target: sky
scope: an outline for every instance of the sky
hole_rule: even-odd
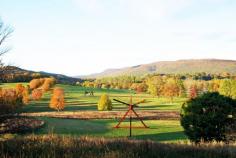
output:
[[[5,63],[21,67],[28,70],[43,71],[69,75],[69,76],[84,75],[99,72],[111,68],[119,68],[160,61],[170,61],[182,59],[196,59],[211,58],[236,60],[236,0],[0,0],[0,16],[4,23],[14,28],[14,32],[10,38],[4,44],[12,49],[4,58]]]

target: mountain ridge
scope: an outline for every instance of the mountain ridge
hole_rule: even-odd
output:
[[[182,60],[170,61],[159,61],[150,63],[127,67],[115,69],[117,68],[114,68],[108,69],[102,72],[80,77],[85,78],[93,78],[112,77],[124,75],[145,75],[154,73],[169,74],[180,74],[195,73],[199,73],[204,72],[213,74],[218,73],[228,72],[229,73],[236,74],[236,60],[216,59],[180,59]]]
[[[33,75],[36,74],[34,75],[38,74],[43,77],[52,77],[56,78],[59,83],[76,83],[78,81],[82,82],[82,79],[68,76],[61,74],[51,73],[43,71],[36,71],[28,70],[14,66],[8,66],[6,67],[5,67],[3,71],[4,71],[4,75],[0,77],[0,81],[2,80],[4,81],[5,79],[3,78],[7,78],[7,76],[15,75],[14,76],[16,77],[23,76],[21,77],[26,76],[27,79],[34,78]],[[25,80],[23,77],[22,80]]]

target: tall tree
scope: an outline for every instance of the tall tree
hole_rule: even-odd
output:
[[[231,97],[231,90],[232,92],[231,84],[231,80],[227,79],[225,79],[221,81],[219,90],[220,94]]]
[[[175,78],[168,78],[164,86],[164,88],[163,92],[164,96],[168,97],[172,100],[170,101],[173,102],[173,97],[178,96],[179,96],[180,90],[180,88],[179,88]]]
[[[10,50],[9,48],[5,47],[5,42],[7,38],[9,38],[13,31],[13,29],[9,26],[5,25],[1,19],[0,20],[0,80],[1,80],[4,73],[6,66],[5,68],[2,60],[2,56]]]
[[[161,76],[154,76],[152,77],[147,79],[146,83],[148,87],[147,91],[154,96],[161,96],[162,94],[164,82]]]
[[[221,81],[219,90],[220,94],[234,98],[236,98],[236,80],[230,79],[225,79]]]

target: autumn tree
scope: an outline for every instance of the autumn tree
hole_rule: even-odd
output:
[[[220,94],[234,98],[236,98],[236,80],[230,79],[225,79],[221,81],[219,89]]]
[[[30,81],[29,85],[31,90],[33,90],[39,88],[42,84],[42,80],[38,79],[34,79]]]
[[[191,99],[196,98],[198,95],[197,89],[196,85],[192,85],[189,90],[189,91],[188,97]]]
[[[155,77],[148,78],[146,82],[148,88],[147,89],[147,90],[151,95],[156,96],[161,96],[163,91],[164,82],[161,76],[153,76]]]
[[[218,92],[219,91],[220,83],[222,81],[218,80],[215,79],[208,82],[208,91],[211,92]]]
[[[34,89],[32,92],[31,96],[33,100],[37,100],[37,101],[41,99],[43,95],[43,93],[41,89]]]
[[[108,111],[112,110],[112,104],[111,100],[110,100],[108,95],[107,94],[103,94],[100,99],[98,103],[98,109],[99,111],[110,110]]]
[[[16,87],[16,93],[21,96],[23,96],[23,91],[24,93],[25,87],[21,84],[17,84]]]
[[[138,93],[145,92],[147,89],[147,85],[144,83],[133,83],[130,87],[130,89],[134,90]]]
[[[44,83],[43,81],[42,88],[45,93],[46,92],[50,90],[55,84],[56,81],[55,78],[51,78],[53,77],[49,78],[45,78]]]
[[[56,87],[55,89],[54,87],[53,93],[51,97],[50,103],[49,107],[58,111],[59,111],[63,110],[65,106],[64,95],[64,90],[62,88]]]
[[[164,88],[163,92],[164,96],[169,97],[173,103],[173,97],[178,96],[179,96],[179,93],[180,89],[177,84],[176,80],[173,78],[168,78],[164,86]]]
[[[29,102],[29,89],[27,85],[26,87],[21,84],[17,84],[15,90],[16,90],[16,94],[19,95],[17,96],[22,98],[22,102],[25,104],[28,104]]]
[[[9,89],[4,89],[0,88],[0,114],[12,113],[13,112],[18,108],[21,108],[19,107],[23,106],[22,97],[21,95],[20,97],[16,91],[17,90],[13,88]]]
[[[181,97],[186,97],[186,89],[185,89],[183,81],[181,79],[177,78],[176,81],[176,83],[178,87],[178,96]]]
[[[23,96],[22,100],[24,104],[29,104],[30,99],[29,94],[29,88],[27,85],[24,89],[24,91],[22,93],[22,98]]]

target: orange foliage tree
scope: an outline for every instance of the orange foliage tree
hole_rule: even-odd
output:
[[[44,82],[42,86],[43,91],[46,92],[50,90],[55,84],[56,80],[55,82],[55,78],[45,78]]]
[[[24,92],[25,88],[22,84],[17,84],[16,87],[16,93],[21,96],[22,96],[23,92]]]
[[[28,104],[29,102],[29,90],[28,86],[26,87],[25,87],[21,84],[17,84],[16,87],[16,93],[18,96],[18,97],[22,98],[22,102],[25,104]]]
[[[29,94],[29,88],[27,87],[25,87],[23,92],[22,95],[23,99],[22,97],[23,100],[22,100],[24,104],[29,104],[30,99]]]
[[[172,103],[173,101],[173,97],[178,96],[179,94],[179,90],[180,90],[175,79],[171,78],[167,79],[167,80],[164,86],[164,91],[163,89],[164,96],[169,97],[170,97]]]
[[[198,92],[196,85],[192,85],[189,90],[189,96],[187,96],[191,99],[193,99],[197,97],[198,93],[197,90]]]
[[[64,95],[64,90],[61,88],[58,87],[54,88],[50,103],[49,107],[58,111],[63,110],[65,106]]]
[[[34,89],[32,92],[31,96],[33,100],[40,100],[42,98],[43,94],[42,90],[40,89]]]
[[[34,79],[30,81],[29,85],[31,90],[33,90],[39,88],[42,84],[42,80],[38,79]]]
[[[0,88],[0,114],[3,114],[12,112],[17,108],[21,107],[23,104],[22,100],[22,96],[18,95],[17,91],[15,90],[17,89],[4,89]]]

